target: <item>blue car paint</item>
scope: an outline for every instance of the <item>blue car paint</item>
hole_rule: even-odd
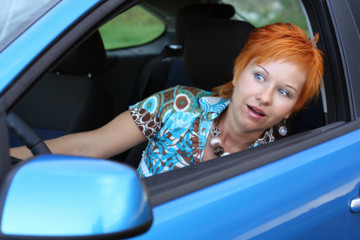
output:
[[[308,238],[335,239],[349,238],[360,239],[360,215],[351,213],[349,207],[349,201],[359,194],[360,186],[360,157],[358,153],[360,148],[360,129],[293,155],[201,190],[155,207],[154,212],[154,223],[149,232],[136,239],[159,239],[159,235],[165,238],[169,236],[173,239],[304,239]]]
[[[110,161],[77,157],[50,155],[44,155],[26,163],[18,169],[12,181],[7,194],[1,219],[1,232],[10,235],[41,236],[77,236],[107,234],[128,230],[147,223],[152,216],[152,211],[137,173],[125,165]]]
[[[98,0],[77,1],[75,5],[72,0],[63,0],[58,4],[35,23],[24,33],[19,37],[8,47],[0,54],[0,66],[6,66],[1,69],[0,74],[0,91],[1,93],[19,73],[45,48],[70,25],[96,4],[100,1]]]

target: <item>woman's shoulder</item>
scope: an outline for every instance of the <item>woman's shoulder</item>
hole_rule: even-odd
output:
[[[173,106],[176,111],[183,111],[192,110],[195,108],[199,107],[199,100],[203,97],[213,96],[212,95],[212,93],[198,88],[185,86],[178,85],[173,88],[172,89],[173,92],[171,100],[173,101]]]
[[[154,114],[161,118],[165,115],[176,112],[184,112],[193,111],[200,108],[199,99],[208,96],[212,96],[212,93],[198,88],[179,85],[172,87],[158,92],[131,106],[130,105],[130,109],[143,109],[152,114]]]
[[[165,90],[162,92],[171,92],[172,94],[172,98],[174,99],[179,95],[185,95],[192,98],[200,98],[206,96],[212,96],[212,93],[210,92],[199,88],[187,86],[178,85],[171,88]]]
[[[142,102],[142,106],[157,106],[161,108],[167,108],[171,106],[177,111],[183,111],[187,109],[198,105],[199,99],[206,96],[212,96],[212,93],[195,87],[191,87],[179,85],[172,87],[158,92],[143,100]]]

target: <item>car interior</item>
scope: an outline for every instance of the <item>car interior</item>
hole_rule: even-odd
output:
[[[156,92],[177,85],[193,86],[207,90],[232,80],[232,74],[233,62],[245,43],[249,34],[254,26],[248,22],[234,19],[235,11],[231,5],[227,4],[206,3],[187,5],[178,1],[177,8],[166,9],[166,5],[162,10],[170,12],[176,11],[176,21],[172,21],[174,26],[169,25],[166,33],[157,40],[151,43],[131,49],[105,50],[100,34],[97,30],[32,87],[15,106],[13,111],[32,127],[43,140],[48,139],[76,132],[90,130],[100,127],[125,110],[131,105]],[[318,128],[325,125],[325,114],[321,97],[314,100],[302,111],[292,117],[288,124],[293,135]],[[113,157],[112,160],[126,163],[136,168],[138,164],[145,145],[141,144],[126,152]],[[9,134],[11,146],[17,146],[22,144],[13,134]],[[149,1],[143,4],[148,9],[155,9],[156,1]]]

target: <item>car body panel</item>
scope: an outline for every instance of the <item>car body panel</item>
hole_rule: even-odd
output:
[[[2,92],[15,77],[25,68],[48,46],[65,30],[86,12],[99,2],[98,0],[80,1],[75,4],[70,0],[63,0],[43,16],[28,29],[3,51],[0,56],[0,66],[8,66],[0,71],[0,92]]]
[[[360,146],[360,129],[267,165],[166,203],[154,207],[154,224],[150,230],[137,239],[154,239],[158,236],[169,236],[173,239],[251,239],[307,239],[311,233],[311,238],[316,238],[329,239],[335,236],[342,239],[359,238],[360,234],[357,229],[360,224],[360,215],[351,213],[349,203],[360,192],[360,157],[357,153]]]

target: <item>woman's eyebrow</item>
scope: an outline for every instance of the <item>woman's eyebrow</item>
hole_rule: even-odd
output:
[[[256,65],[261,68],[269,75],[270,75],[268,71],[263,67],[259,65]]]
[[[293,87],[290,85],[286,84],[285,86],[286,86],[292,89],[296,92],[297,91],[295,87]]]

